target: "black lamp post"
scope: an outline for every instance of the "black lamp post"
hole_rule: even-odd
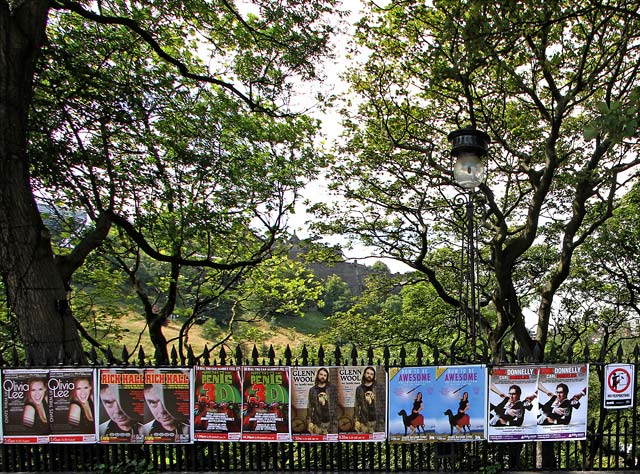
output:
[[[453,168],[454,179],[457,185],[465,190],[465,235],[463,235],[463,260],[466,252],[466,276],[463,280],[464,296],[461,302],[462,311],[467,317],[472,346],[475,356],[479,307],[476,291],[476,258],[477,250],[476,245],[474,215],[474,195],[477,189],[485,181],[485,165],[482,160],[487,153],[490,142],[490,136],[482,131],[467,127],[450,133],[447,138],[451,145],[451,155],[456,159]]]

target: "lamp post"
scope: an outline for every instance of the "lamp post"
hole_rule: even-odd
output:
[[[477,189],[485,180],[485,165],[482,160],[487,153],[490,142],[490,136],[482,131],[469,127],[451,132],[447,138],[451,145],[451,155],[456,159],[453,168],[454,179],[457,185],[464,189],[465,202],[465,213],[464,218],[465,230],[462,241],[463,260],[466,252],[466,278],[463,278],[462,286],[465,298],[461,303],[462,311],[467,317],[472,346],[475,355],[477,336],[477,326],[479,307],[476,291],[476,258],[477,250],[476,245],[474,215],[474,196]]]

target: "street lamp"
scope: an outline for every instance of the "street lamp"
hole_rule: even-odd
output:
[[[476,267],[475,263],[477,254],[474,218],[474,196],[477,188],[485,181],[485,165],[482,160],[487,153],[490,142],[490,136],[484,132],[471,127],[468,127],[451,132],[447,138],[451,145],[451,155],[456,159],[453,168],[454,179],[457,185],[465,190],[464,197],[465,211],[464,222],[466,231],[463,235],[462,244],[463,253],[462,258],[464,262],[466,256],[466,277],[462,278],[461,296],[465,294],[460,303],[462,311],[467,317],[474,358],[476,353],[477,326],[479,311],[479,303],[476,292]]]
[[[451,132],[448,136],[448,140],[452,146],[451,153],[456,159],[453,170],[455,182],[464,189],[474,189],[484,182],[485,176],[485,167],[481,159],[487,154],[490,141],[490,137],[485,132],[469,127],[468,127]]]

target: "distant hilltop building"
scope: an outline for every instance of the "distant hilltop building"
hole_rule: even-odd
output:
[[[308,240],[302,240],[294,233],[288,242],[289,248],[288,255],[290,259],[304,262],[317,278],[325,282],[329,276],[336,275],[342,279],[350,288],[352,295],[356,296],[361,294],[365,287],[365,282],[367,277],[376,273],[376,271],[370,267],[356,262],[347,262],[342,252],[339,248],[311,242]],[[311,255],[323,256],[318,258],[318,260]]]

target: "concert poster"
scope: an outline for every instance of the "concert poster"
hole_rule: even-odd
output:
[[[194,370],[194,439],[205,441],[239,441],[241,436],[241,410],[242,402],[241,367],[227,366],[197,366]]]
[[[586,440],[587,428],[587,413],[589,368],[588,364],[543,365],[539,368],[538,385],[538,405],[537,440],[546,441],[573,440]]]
[[[387,412],[386,408],[387,402],[387,379],[385,370],[383,366],[345,366],[337,368],[338,376],[338,441],[365,442],[386,440]]]
[[[116,368],[109,368],[99,370],[99,421],[98,434],[100,443],[110,444],[115,443],[136,444],[144,442],[144,430],[142,421],[144,417],[144,369]]]
[[[431,402],[434,396],[435,384],[435,367],[403,367],[403,368],[389,368],[389,389],[388,436],[390,442],[412,443],[434,441],[436,440],[435,431],[436,413]]]
[[[489,382],[489,405],[488,440],[492,442],[513,442],[534,440],[538,438],[537,420],[538,416],[538,366],[521,365],[517,366],[504,366],[494,367],[491,372]]]
[[[187,444],[192,443],[192,423],[191,419],[193,402],[192,397],[193,391],[191,385],[191,369],[171,368],[146,368],[144,374],[144,411],[143,426],[144,442],[148,444]]]
[[[464,442],[486,439],[487,399],[487,371],[485,365],[462,365],[460,366],[441,366],[435,367],[435,378],[433,390],[433,396],[429,401],[435,414],[435,441]]]
[[[241,441],[291,441],[290,418],[290,367],[258,366],[248,366],[243,368],[243,396]]]
[[[3,369],[2,374],[2,409],[4,444],[43,444],[48,443],[53,413],[51,407],[48,388],[48,369]]]
[[[95,378],[95,370],[90,368],[60,368],[58,369],[50,369],[48,381],[48,390],[53,412],[53,417],[49,439],[50,443],[93,443],[97,441]]]
[[[294,441],[307,442],[331,442],[338,441],[338,367],[291,367],[291,374],[292,385],[291,392],[291,417],[292,437]]]

